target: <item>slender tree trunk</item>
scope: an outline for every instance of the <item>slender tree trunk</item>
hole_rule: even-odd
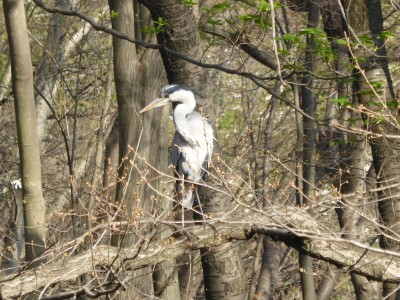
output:
[[[343,174],[340,180],[339,188],[342,194],[353,194],[358,195],[366,191],[365,179],[367,175],[363,168],[366,164],[366,141],[365,137],[358,135],[353,135],[347,139],[347,143],[341,146],[340,156],[342,160],[340,167]],[[355,196],[344,198],[340,202],[337,212],[343,237],[354,240],[364,240],[364,228],[363,223],[364,219],[360,213],[366,204],[364,197]],[[377,292],[377,283],[371,282],[363,276],[351,273],[352,280],[356,293],[357,299],[380,299],[380,295]],[[361,120],[361,116],[359,112],[352,110],[350,117],[352,120]],[[358,121],[357,124],[353,124],[354,128],[363,126],[362,122]],[[358,105],[354,102],[353,107],[357,110]]]
[[[20,193],[17,189],[13,191],[14,197],[13,201],[11,205],[11,213],[8,222],[7,231],[4,235],[4,239],[3,254],[1,258],[0,275],[4,276],[16,273],[20,270],[20,266],[19,259],[23,254],[25,240],[24,239],[24,225],[23,208],[23,204]]]
[[[4,0],[3,3],[10,51],[12,72],[13,90],[15,102],[15,107],[20,158],[20,165],[23,193],[25,232],[25,247],[26,259],[30,261],[38,257],[45,250],[45,237],[46,233],[45,216],[45,204],[42,192],[41,166],[36,121],[33,82],[33,76],[28,34],[25,15],[24,0]],[[37,261],[32,267],[39,265],[41,261]]]
[[[263,236],[259,236],[257,248],[261,245],[263,250],[262,255],[262,260],[257,284],[254,290],[250,290],[249,299],[253,299],[253,297],[260,300],[265,299],[273,299],[275,294],[275,288],[278,283],[280,262],[286,246],[281,243],[275,242]],[[268,201],[265,199],[270,199],[269,190],[269,177],[271,170],[271,163],[269,155],[271,148],[272,134],[274,130],[274,124],[275,112],[279,101],[274,96],[271,99],[271,106],[266,125],[264,137],[264,153],[262,179],[263,200],[264,198],[263,206],[264,210],[268,210],[268,207],[273,203],[275,198],[273,197]],[[281,83],[277,81],[274,91],[276,95],[280,95],[281,91]],[[256,185],[256,191],[261,187]],[[259,259],[256,254],[255,259]],[[252,281],[256,281],[253,277]]]
[[[392,101],[396,98],[389,69],[385,39],[380,36],[383,31],[383,18],[381,1],[377,0],[365,0],[365,4],[367,8],[369,25],[370,31],[376,47],[376,53],[375,60],[383,72],[378,78],[386,82],[385,86],[389,93],[384,100],[383,107]],[[400,174],[398,162],[400,156],[399,145],[396,139],[382,138],[370,140],[377,180],[378,187],[385,187],[393,183],[392,180],[400,181]],[[400,199],[398,195],[399,188],[394,188],[387,191],[382,191],[378,193],[378,208],[381,222],[391,233],[400,234]],[[388,124],[394,120],[398,120],[399,113],[397,109],[388,109],[387,107],[382,111],[389,114],[389,120],[380,126],[378,124],[372,127],[373,131],[387,133],[399,134],[400,130],[397,122],[396,127]],[[390,300],[400,299],[400,285],[384,282],[383,287],[383,296]],[[382,236],[381,241],[381,247],[397,251],[400,251],[400,242]],[[387,199],[388,192],[398,196],[396,197]],[[374,75],[379,74],[378,70]],[[367,80],[370,80],[367,75]]]
[[[377,179],[377,187],[381,189],[378,193],[378,206],[380,221],[383,227],[382,231],[385,233],[381,236],[380,243],[382,248],[394,251],[400,251],[400,244],[394,235],[400,234],[400,198],[399,200],[400,188],[396,185],[400,180],[400,166],[399,161],[400,153],[398,140],[387,137],[385,135],[399,135],[399,129],[391,124],[394,118],[399,118],[396,109],[391,109],[385,108],[378,110],[372,105],[368,105],[373,100],[375,104],[377,100],[375,95],[361,95],[362,103],[372,110],[376,110],[375,115],[368,120],[372,131],[380,134],[384,133],[384,136],[378,137],[371,137],[369,140],[372,151],[373,161]],[[372,90],[368,82],[385,82],[385,74],[382,68],[377,67],[365,73],[365,77],[360,78],[361,91]],[[388,299],[393,300],[400,296],[398,289],[398,284],[384,282],[383,287],[383,295]],[[379,100],[383,101],[382,106],[384,107],[392,99],[384,99],[383,94]],[[379,121],[382,116],[386,118],[383,122]]]
[[[46,100],[53,104],[53,98],[57,90],[57,75],[59,72],[60,65],[63,59],[63,54],[61,50],[61,43],[64,36],[64,29],[65,16],[58,14],[52,14],[50,18],[49,27],[45,47],[43,50],[41,63],[36,73],[35,86],[40,92],[35,96],[36,108],[39,144],[41,145],[44,136],[47,118],[50,110],[45,100]],[[55,6],[64,9],[68,8],[69,0],[55,0]]]
[[[0,83],[0,113],[1,111],[1,104],[4,100],[5,102],[7,92],[9,91],[9,87],[11,82],[11,60],[9,59],[5,68],[5,70],[2,79]]]
[[[316,101],[313,94],[313,74],[309,73],[302,78],[303,85],[301,90],[302,94],[302,108],[305,113],[309,115],[312,119],[306,116],[303,117],[303,204],[306,205],[315,200],[315,183],[316,147],[316,135],[317,131],[315,119],[316,117]],[[316,299],[316,294],[313,273],[312,258],[299,252],[299,265],[300,277],[302,289],[303,299],[311,300]],[[307,38],[307,47],[305,55],[305,69],[311,73],[314,69],[314,56],[313,52],[314,44],[314,37],[310,34]],[[308,27],[318,28],[319,14],[319,1],[309,3],[308,18]]]
[[[274,299],[276,285],[279,277],[279,273],[280,261],[284,252],[285,245],[281,243],[273,241],[271,239],[264,237],[263,241],[263,245],[264,251],[262,258],[262,265],[257,288],[255,294],[255,299],[259,300],[263,299],[268,300]]]

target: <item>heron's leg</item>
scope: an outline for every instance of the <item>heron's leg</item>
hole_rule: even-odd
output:
[[[184,205],[183,200],[185,196],[185,187],[184,183],[185,177],[183,174],[182,179],[180,184],[181,186],[181,190],[180,194],[181,198],[180,202],[181,208],[181,216],[182,228],[186,227],[185,226],[184,215]]]
[[[182,228],[186,227],[185,226],[184,217],[184,206],[181,202],[181,211],[182,217],[181,215]]]
[[[197,200],[200,210],[201,215],[203,219],[203,223],[205,224],[206,222],[204,213],[202,207],[202,203],[201,205],[200,199],[199,197],[197,188],[193,189],[195,190],[195,192]]]

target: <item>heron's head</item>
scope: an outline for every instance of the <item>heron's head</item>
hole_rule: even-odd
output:
[[[163,106],[169,103],[171,103],[175,106],[179,104],[183,104],[188,106],[193,110],[196,104],[194,94],[187,86],[178,84],[174,84],[172,85],[168,85],[164,87],[160,90],[160,94],[158,98],[153,101],[141,110],[140,113],[148,111],[154,108]]]

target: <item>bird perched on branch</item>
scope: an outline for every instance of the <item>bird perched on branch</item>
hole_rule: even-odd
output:
[[[196,186],[204,177],[210,162],[213,149],[213,140],[214,138],[212,126],[204,116],[195,110],[196,104],[194,93],[187,86],[176,84],[168,85],[161,89],[160,96],[140,111],[140,113],[172,103],[173,109],[173,117],[174,125],[176,130],[173,139],[173,144],[171,148],[171,163],[175,170],[177,198],[182,206],[182,221],[183,223],[184,208],[192,208],[194,201],[194,193]]]

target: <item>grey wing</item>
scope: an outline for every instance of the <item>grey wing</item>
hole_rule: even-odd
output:
[[[171,152],[171,164],[176,170],[177,165],[179,160],[180,152],[176,144],[175,143],[175,137],[174,137],[172,146],[170,150]]]
[[[182,168],[185,161],[185,155],[181,150],[185,143],[185,142],[178,132],[175,132],[175,134],[173,138],[173,143],[171,149],[171,165],[174,167],[176,176],[179,177],[183,175],[187,178],[187,174],[185,174],[183,169]]]
[[[185,154],[181,149],[185,146],[185,142],[178,132],[176,132],[173,139],[173,144],[171,148],[171,163],[175,170],[175,175],[176,179],[175,188],[178,199],[184,207],[193,207],[193,193],[192,184],[185,182],[182,186],[182,178],[188,179],[190,177],[190,173],[185,166],[186,164],[186,158]]]

